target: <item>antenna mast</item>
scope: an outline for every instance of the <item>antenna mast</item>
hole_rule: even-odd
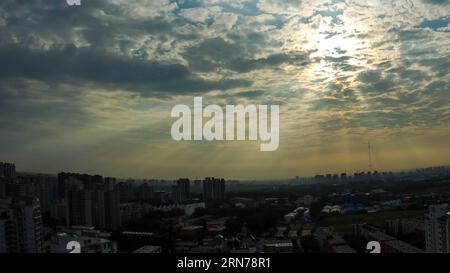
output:
[[[368,151],[369,167],[369,171],[372,171],[372,164],[371,149],[371,144],[369,140],[368,143]]]

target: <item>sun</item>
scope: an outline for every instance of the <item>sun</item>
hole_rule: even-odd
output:
[[[308,37],[308,42],[305,46],[307,49],[313,51],[311,58],[315,60],[314,64],[311,68],[312,73],[321,78],[326,78],[326,81],[334,80],[338,76],[353,73],[353,72],[341,69],[347,65],[354,66],[360,66],[364,65],[364,61],[358,58],[358,53],[362,46],[362,41],[358,39],[354,29],[347,19],[344,23],[338,25],[333,23],[329,20],[322,18],[317,27],[311,30]]]
[[[357,50],[358,46],[358,40],[354,37],[348,37],[344,34],[328,34],[319,32],[315,34],[311,37],[310,43],[314,46],[317,51],[312,56],[338,58],[344,56],[354,56]]]

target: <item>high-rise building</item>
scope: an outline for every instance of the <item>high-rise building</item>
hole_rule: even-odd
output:
[[[182,203],[188,201],[190,198],[190,180],[186,178],[179,178],[171,188],[171,190],[172,200],[176,203]]]
[[[9,197],[13,195],[13,185],[16,181],[15,182],[16,174],[16,166],[12,163],[8,163],[0,162],[0,198],[5,198]]]
[[[117,186],[119,191],[120,197],[120,201],[124,203],[132,202],[135,201],[134,191],[132,183],[128,182],[119,182]]]
[[[196,192],[201,193],[202,191],[202,181],[200,179],[196,179],[195,181],[194,179],[193,191]]]
[[[50,208],[49,214],[50,218],[61,222],[66,218],[65,201],[64,199],[59,199],[55,200],[51,203]]]
[[[16,220],[14,210],[11,205],[12,201],[11,199],[0,199],[0,253],[15,253],[19,252],[17,239],[18,240],[16,227],[17,228]]]
[[[49,212],[51,204],[56,200],[57,196],[57,181],[53,177],[44,175],[36,174],[31,175],[20,175],[9,184],[9,191],[10,197],[38,197],[40,201],[41,210],[43,214]]]
[[[92,226],[114,230],[120,229],[120,212],[119,208],[120,200],[120,196],[118,187],[115,183],[115,179],[106,177],[104,183],[99,183],[97,176],[89,177],[85,175],[77,175],[65,178],[64,182],[65,192],[64,197],[66,214],[65,212],[66,226],[80,225],[85,226]],[[89,183],[94,183],[94,185],[89,185]]]
[[[19,229],[19,239],[23,244],[21,247],[25,253],[40,253],[44,251],[43,242],[43,225],[39,199],[35,198],[23,198],[17,200],[15,206],[16,211],[19,224],[18,231]]]
[[[0,162],[0,178],[13,178],[17,175],[16,174],[15,164],[10,163],[6,163]]]
[[[225,181],[226,180],[217,178],[211,177],[207,177],[203,182],[203,198],[205,202],[213,201],[213,202],[217,201],[221,201],[225,199]]]
[[[181,200],[180,196],[180,192],[177,186],[178,185],[172,185],[171,188],[171,198],[173,202],[177,203],[181,203],[180,198]]]
[[[41,203],[41,210],[43,214],[48,213],[50,213],[51,208],[54,203],[57,199],[57,189],[58,191],[57,185],[58,187],[57,181],[54,177],[44,176],[39,176],[39,183],[37,187],[37,192],[39,199]]]
[[[106,217],[105,228],[116,231],[120,229],[121,225],[120,212],[120,195],[119,191],[117,187],[113,189],[108,190],[104,193],[105,207],[105,213]]]
[[[190,198],[190,180],[186,178],[182,178],[177,181],[177,187],[179,188],[181,195],[181,196],[183,200],[189,200]]]
[[[428,207],[428,212],[425,216],[426,253],[450,253],[449,240],[450,217],[449,208],[447,204],[442,204],[440,205],[432,205]]]
[[[15,164],[9,163],[0,162],[0,198],[5,198],[11,195],[11,191],[10,189],[11,185],[14,181],[14,179],[16,176]]]
[[[58,181],[59,197],[64,198],[64,195],[66,191],[66,188],[70,186],[70,184],[73,184],[73,181],[76,180],[78,184],[82,184],[84,189],[95,189],[104,185],[104,180],[102,176],[98,175],[93,175],[74,173],[64,173],[64,172],[58,174]]]
[[[181,178],[176,182],[177,192],[177,203],[182,203],[190,199],[190,180],[186,178]]]
[[[42,217],[40,209],[40,201],[36,198],[16,198],[12,199],[0,199],[0,252],[7,253],[41,253],[44,251],[43,242],[43,228]]]
[[[6,198],[7,194],[7,181],[5,179],[1,178],[0,179],[0,198]]]
[[[68,226],[77,225],[92,226],[91,197],[91,192],[84,190],[82,185],[75,179],[71,179],[71,181],[65,185],[64,201],[65,203],[64,207],[66,211],[65,214],[66,225]]]
[[[153,200],[153,193],[154,191],[152,185],[151,187],[148,183],[144,183],[138,187],[137,192],[137,197],[139,201],[145,201],[143,202],[150,201],[152,198]]]

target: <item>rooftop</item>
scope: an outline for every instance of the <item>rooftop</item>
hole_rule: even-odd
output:
[[[145,245],[147,246],[142,246],[142,247],[132,252],[135,253],[157,253],[161,252],[161,247],[159,246],[149,245]]]

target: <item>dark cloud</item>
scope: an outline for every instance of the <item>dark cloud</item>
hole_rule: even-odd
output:
[[[429,80],[431,79],[427,73],[423,71],[415,69],[401,68],[396,68],[389,70],[389,73],[395,73],[397,74],[399,79],[403,81],[411,81],[420,82],[425,80]]]
[[[396,83],[394,79],[394,74],[384,73],[384,74],[379,70],[371,70],[360,73],[356,79],[361,83],[358,89],[363,93],[375,95],[376,94],[388,93],[392,91],[396,87]]]
[[[214,38],[212,39],[208,39],[197,45],[190,48],[184,53],[184,57],[188,60],[191,68],[197,71],[207,72],[208,71],[214,71],[218,69],[228,69],[236,72],[243,73],[266,68],[276,68],[280,65],[285,63],[294,64],[297,66],[306,66],[309,62],[309,52],[294,52],[290,54],[286,53],[280,54],[273,54],[263,58],[254,59],[250,57],[253,55],[253,50],[249,50],[247,46],[228,42],[221,38]]]
[[[193,59],[198,59],[198,62],[190,62],[190,67],[185,66],[174,60],[162,63],[156,61],[156,56],[149,56],[148,43],[138,43],[135,38],[144,35],[156,43],[155,55],[170,54],[170,48],[161,48],[161,44],[172,36],[178,40],[197,38],[185,33],[179,35],[176,30],[188,24],[182,17],[171,18],[161,15],[136,18],[131,17],[126,5],[117,5],[105,0],[95,0],[83,3],[82,8],[72,8],[67,6],[64,1],[57,2],[35,1],[16,1],[7,0],[0,2],[0,9],[7,11],[6,24],[8,31],[0,31],[0,60],[3,65],[0,69],[0,78],[17,77],[38,79],[49,82],[56,81],[83,84],[87,81],[101,84],[103,88],[119,88],[139,93],[144,96],[207,92],[213,90],[226,90],[238,87],[249,87],[252,81],[222,78],[216,81],[199,78],[194,72],[211,72],[207,62],[204,62],[190,50]],[[206,44],[198,52],[205,52],[215,59],[214,62],[220,62],[220,55],[229,56],[230,52],[226,47],[220,51],[220,42]],[[80,40],[84,41],[84,46],[74,47]]]
[[[88,81],[105,85],[111,88],[121,88],[138,92],[145,96],[165,92],[177,94],[188,92],[206,92],[212,90],[225,90],[242,86],[250,86],[252,82],[245,80],[226,80],[214,81],[201,79],[190,72],[188,68],[179,64],[161,64],[156,62],[130,58],[114,55],[110,55],[104,52],[94,51],[90,49],[82,50],[69,45],[61,49],[56,49],[45,51],[39,51],[16,47],[0,47],[0,78],[15,77],[31,78],[46,81],[55,81],[59,82],[68,81],[74,83]]]
[[[265,58],[253,59],[242,59],[238,58],[231,60],[228,66],[231,69],[238,72],[249,72],[253,70],[268,68],[277,68],[277,66],[284,64],[293,64],[299,67],[303,67],[310,63],[308,53],[294,53],[290,54],[277,54],[271,55]]]
[[[309,108],[309,110],[313,111],[332,110],[341,110],[351,105],[352,103],[348,100],[333,98],[324,98],[315,101],[312,104]]]
[[[318,60],[316,61],[320,61],[320,59],[321,59],[325,60],[328,64],[329,62],[333,68],[333,69],[341,71],[357,71],[361,69],[362,67],[357,65],[351,64],[351,61],[355,59],[351,56],[344,56],[346,55],[338,57],[328,56],[327,56],[323,58],[317,58]],[[339,54],[339,48],[337,51]],[[340,53],[343,53],[342,50]]]
[[[186,23],[181,19],[174,20],[162,15],[135,18],[131,16],[126,8],[105,0],[93,0],[85,2],[80,8],[70,7],[63,1],[19,1],[5,0],[0,3],[0,10],[6,14],[6,26],[9,31],[0,31],[0,44],[14,43],[33,48],[39,48],[46,44],[61,46],[73,44],[81,40],[92,48],[111,51],[120,49],[122,54],[129,54],[128,50],[137,46],[133,40],[135,36],[144,35],[151,35],[163,39],[167,36],[176,34],[174,29]],[[127,48],[122,48],[127,42],[131,46]]]
[[[46,84],[34,81],[26,81],[22,79],[12,78],[10,79],[0,79],[0,129],[1,133],[0,149],[4,152],[11,150],[12,152],[19,147],[25,147],[36,142],[45,140],[70,130],[75,130],[88,127],[92,125],[92,117],[81,107],[82,103],[82,92],[71,87],[64,86],[53,84]]]
[[[183,57],[189,62],[189,66],[195,71],[208,72],[214,71],[219,68],[221,68],[225,65],[227,65],[230,59],[236,58],[245,54],[244,49],[238,45],[229,43],[221,38],[213,38],[211,39],[207,39],[198,44],[193,46],[189,48],[183,53]]]
[[[450,84],[448,81],[444,81],[438,80],[439,81],[434,81],[430,83],[423,89],[422,90],[421,95],[425,97],[429,98],[430,101],[435,101],[435,107],[442,107],[446,106],[447,107],[447,109],[450,104]]]
[[[444,4],[450,3],[450,0],[422,0],[422,2],[429,4],[439,5]]]
[[[426,67],[429,67],[436,77],[444,77],[450,74],[450,60],[447,54],[447,57],[439,58],[435,58],[433,55],[433,58],[427,58],[419,60],[418,63]]]
[[[448,16],[443,17],[433,20],[423,20],[419,26],[425,28],[429,28],[434,30],[438,30],[439,28],[443,28],[447,27],[450,23],[450,15],[446,15]]]
[[[255,91],[250,91],[234,93],[233,96],[235,96],[247,98],[255,98],[263,96],[267,92],[260,90],[253,90]]]

